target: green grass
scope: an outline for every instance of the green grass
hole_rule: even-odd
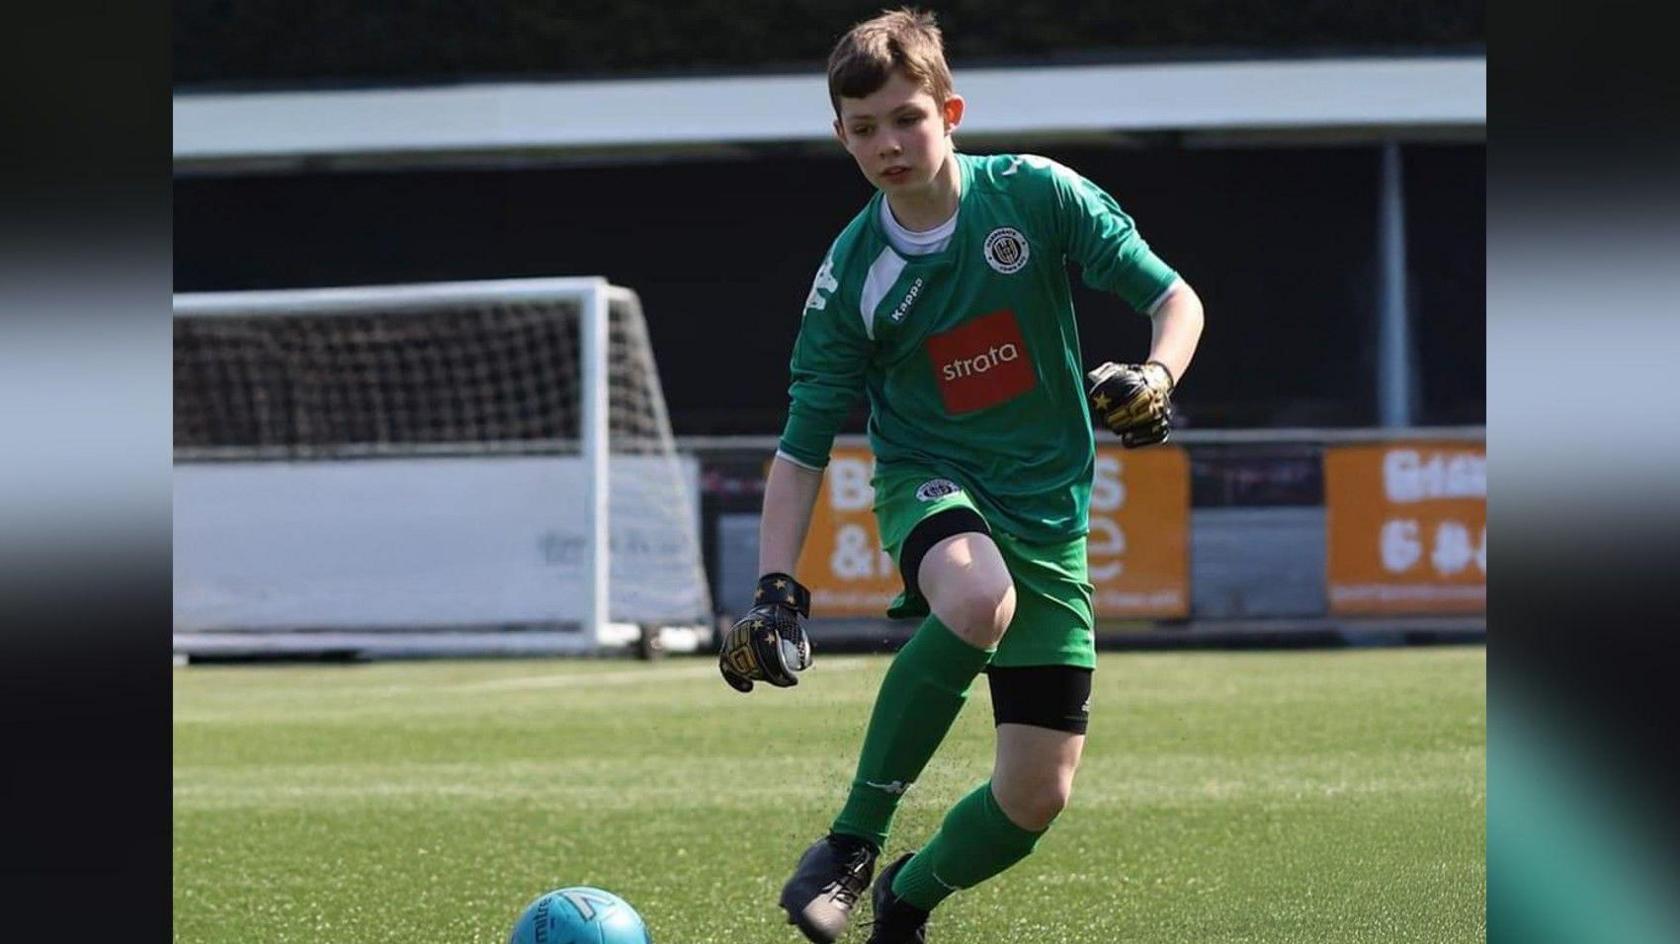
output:
[[[405,942],[501,944],[520,908],[544,890],[578,883],[606,887],[636,904],[659,944],[801,943],[774,904],[781,881],[839,807],[885,657],[824,657],[798,688],[740,695],[724,686],[709,658],[646,664],[610,661],[456,661],[308,667],[190,667],[174,671],[174,923],[176,942]],[[941,906],[930,929],[936,944],[1183,942],[1461,942],[1485,940],[1485,649],[1457,647],[1313,652],[1104,654],[1096,678],[1092,731],[1071,805],[1028,860]],[[951,802],[988,774],[992,744],[989,700],[984,682],[897,818],[890,854],[925,840]],[[866,915],[845,940],[861,944]]]

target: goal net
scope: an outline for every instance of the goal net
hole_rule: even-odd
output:
[[[598,278],[487,281],[266,292],[183,294],[174,299],[175,632],[402,631],[517,629],[549,631],[560,649],[596,649],[619,627],[708,625],[712,608],[700,551],[695,462],[676,452],[642,311],[636,293]]]

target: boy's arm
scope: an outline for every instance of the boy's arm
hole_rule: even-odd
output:
[[[761,521],[758,571],[761,575],[777,573],[793,575],[806,537],[823,476],[823,471],[803,467],[778,454],[772,462],[766,481]]]
[[[865,388],[865,371],[872,347],[850,292],[843,290],[832,252],[820,267],[806,303],[790,361],[790,402],[787,420],[778,444],[778,457],[819,474],[826,465],[833,440]]]
[[[779,454],[773,460],[767,477],[760,532],[760,576],[750,611],[730,628],[720,647],[719,666],[725,681],[740,692],[751,692],[755,681],[766,681],[778,687],[796,686],[799,674],[812,663],[810,642],[799,620],[810,613],[810,592],[792,576],[807,532],[823,471],[805,468]]]
[[[1204,318],[1201,300],[1188,283],[1179,279],[1158,304],[1152,315],[1152,342],[1147,360],[1159,363],[1166,367],[1176,383],[1181,381],[1193,358],[1203,329]]]
[[[1170,396],[1193,358],[1203,327],[1203,309],[1198,295],[1173,269],[1152,252],[1130,218],[1107,192],[1063,165],[1045,161],[1059,232],[1064,240],[1065,254],[1080,264],[1084,283],[1095,289],[1112,292],[1152,319],[1152,339],[1149,356],[1143,364],[1105,363],[1087,374],[1092,411],[1128,448],[1165,442],[1170,433]]]
[[[1129,448],[1166,442],[1171,430],[1171,395],[1192,360],[1204,324],[1201,300],[1185,281],[1179,278],[1151,307],[1152,339],[1148,360],[1141,364],[1122,365],[1107,361],[1086,375],[1090,386],[1088,393],[1094,415]]]
[[[811,665],[811,647],[799,619],[810,615],[810,593],[793,575],[807,532],[834,436],[861,392],[870,347],[860,320],[839,291],[831,252],[815,278],[792,354],[789,417],[767,476],[760,528],[760,576],[749,613],[729,630],[720,649],[720,669],[726,682],[739,691],[748,692],[759,679],[783,688],[797,684],[799,673]]]
[[[1083,283],[1095,290],[1115,294],[1140,313],[1156,314],[1165,300],[1184,287],[1178,274],[1152,251],[1131,218],[1108,192],[1064,165],[1040,158],[1034,172],[1049,185],[1048,202],[1065,256],[1080,265]]]

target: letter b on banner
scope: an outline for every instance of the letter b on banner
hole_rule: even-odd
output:
[[[882,550],[873,511],[874,493],[871,481],[875,461],[870,449],[855,447],[836,447],[831,453],[796,574],[811,591],[813,617],[883,617],[887,606],[902,588],[890,557]]]
[[[830,506],[837,512],[871,511],[874,494],[870,481],[874,461],[866,454],[861,456],[841,455],[837,451],[831,458],[824,484]]]

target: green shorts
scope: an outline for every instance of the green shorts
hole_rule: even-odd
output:
[[[1095,669],[1092,596],[1085,536],[1050,544],[1029,543],[992,528],[990,537],[997,546],[1014,581],[1017,595],[1016,612],[990,664],[1000,667],[1063,665]],[[875,490],[874,508],[884,548],[901,571],[906,540],[921,522],[939,513],[962,507],[985,520],[968,490],[946,476],[924,470],[878,471],[873,483]],[[908,585],[890,605],[886,615],[893,619],[926,617],[930,611],[925,597]]]

